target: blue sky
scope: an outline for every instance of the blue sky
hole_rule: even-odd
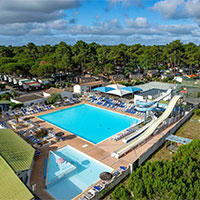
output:
[[[179,39],[184,43],[193,42],[200,45],[200,0],[0,0],[0,45],[24,45],[29,42],[33,42],[38,45],[49,44],[55,44],[64,41],[68,44],[73,44],[78,40],[83,40],[89,43],[92,42],[109,45],[124,43],[129,45],[137,43],[148,45],[161,44],[165,44],[177,39]]]

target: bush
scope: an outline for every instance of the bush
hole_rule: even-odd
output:
[[[47,99],[47,103],[50,104],[54,104],[55,103],[61,99],[61,95],[58,93],[55,93],[51,94],[52,95],[48,98]]]
[[[46,129],[41,129],[37,131],[36,134],[37,139],[38,138],[42,138],[48,135],[48,130]]]
[[[5,84],[0,84],[0,90],[6,89],[5,88]]]
[[[195,109],[194,112],[195,115],[200,116],[200,109]]]
[[[20,108],[24,105],[21,103],[16,103],[12,102],[11,101],[10,106],[12,110],[16,108]]]
[[[200,147],[200,140],[194,140],[187,145],[182,145],[178,150],[176,154],[172,157],[172,161],[162,161],[148,162],[144,165],[140,167],[130,175],[128,187],[132,191],[134,195],[134,199],[195,199],[200,199],[200,155],[199,151]]]
[[[130,192],[124,184],[120,184],[120,185],[116,187],[111,196],[111,199],[114,200],[120,200],[118,199],[123,200],[130,200],[134,198],[131,197],[131,193]]]

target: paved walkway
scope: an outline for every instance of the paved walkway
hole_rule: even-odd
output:
[[[43,121],[36,116],[48,113],[63,109],[71,106],[62,107],[56,108],[52,110],[46,111],[42,113],[36,114],[33,116],[32,121],[38,123],[44,127],[51,129],[55,132],[59,132],[61,131],[65,133],[65,140],[60,142],[55,142],[51,145],[41,149],[41,155],[35,158],[35,159],[31,176],[31,185],[36,184],[36,194],[42,199],[54,199],[45,191],[45,181],[43,177],[45,164],[45,161],[48,156],[49,150],[55,150],[64,146],[69,145],[92,157],[101,162],[115,169],[119,168],[120,165],[126,166],[130,163],[132,163],[145,152],[157,141],[162,137],[164,132],[162,134],[158,134],[149,138],[145,143],[140,145],[134,149],[118,160],[112,157],[111,158],[111,153],[118,148],[125,144],[121,140],[117,141],[110,140],[109,138],[97,144],[94,144],[68,132],[47,122]],[[126,113],[122,114],[127,114],[134,117],[139,117]],[[111,110],[114,111],[116,110]],[[118,112],[121,113],[123,112]]]

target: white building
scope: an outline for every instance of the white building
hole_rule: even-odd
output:
[[[104,84],[104,82],[102,81],[91,81],[93,82],[81,83],[73,86],[73,90],[75,94],[76,93],[80,94],[85,92],[88,91],[90,92],[93,88],[103,86]]]
[[[166,90],[165,90],[153,88],[153,89],[148,90],[143,92],[138,93],[134,95],[134,100],[135,102],[138,101],[152,100],[157,98],[163,95],[168,91]],[[162,100],[166,100],[166,101],[171,99],[171,94],[169,95]]]
[[[36,94],[23,95],[14,99],[11,98],[11,102],[17,103],[21,103],[25,106],[27,106],[35,104],[45,103],[46,99],[46,98],[35,93]]]
[[[43,95],[45,98],[51,97],[50,96],[54,93],[62,95],[61,96],[61,98],[67,98],[65,97],[70,98],[72,98],[72,93],[64,89],[60,89],[51,87],[52,88],[50,88],[46,90],[44,90]]]

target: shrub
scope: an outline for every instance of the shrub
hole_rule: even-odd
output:
[[[2,89],[0,90],[5,89],[5,84],[0,84],[0,89]]]
[[[200,116],[200,109],[195,109],[194,112],[195,115]]]
[[[123,200],[130,200],[134,198],[131,197],[131,193],[130,192],[125,185],[121,183],[120,185],[116,187],[111,196],[111,199],[114,200],[120,200],[118,199]]]
[[[37,139],[38,138],[42,138],[48,135],[48,130],[46,129],[41,129],[37,131],[36,134]]]
[[[11,101],[10,106],[12,110],[16,108],[20,108],[24,105],[21,103],[16,103],[12,102]]]
[[[55,93],[51,94],[51,95],[47,100],[48,105],[49,104],[53,104],[60,100],[61,99],[61,95],[58,93]]]
[[[178,150],[176,154],[172,157],[172,161],[162,161],[148,162],[144,165],[139,167],[136,171],[133,172],[129,178],[129,182],[128,187],[132,191],[134,195],[134,199],[196,199],[200,199],[200,183],[199,179],[200,175],[200,155],[199,151],[200,147],[200,140],[194,140],[187,145],[182,145]]]

